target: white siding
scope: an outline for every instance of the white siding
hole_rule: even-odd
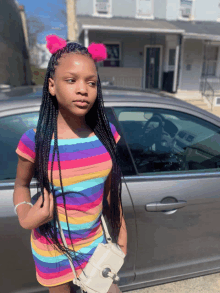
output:
[[[76,1],[76,14],[81,15],[93,15],[93,0],[79,0],[81,1]]]
[[[195,9],[194,11],[195,15],[194,20],[212,21],[216,21],[218,17],[218,13],[219,9],[218,6],[219,0],[209,0],[211,1],[203,0],[196,0],[194,6],[195,4]]]
[[[166,0],[154,0],[154,17],[157,18],[162,19],[166,19],[166,13],[167,5],[168,1]]]
[[[183,62],[181,68],[182,72],[181,76],[180,89],[183,90],[192,90],[194,91],[199,90],[199,86],[202,68],[203,52],[203,45],[202,41],[198,40],[185,40],[183,50]],[[186,70],[189,69],[191,70]]]
[[[179,15],[180,4],[180,0],[167,0],[166,15],[166,19],[169,20],[174,20],[178,19]]]

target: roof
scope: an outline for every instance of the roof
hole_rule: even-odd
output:
[[[118,17],[107,18],[103,17],[97,17],[81,15],[77,16],[79,27],[79,35],[86,29],[90,30],[103,31],[103,30],[108,31],[140,32],[155,33],[169,33],[182,34],[186,38],[200,39],[209,40],[220,41],[220,22],[200,21],[183,21],[179,20],[175,21],[169,21],[161,19],[153,19],[155,20]]]
[[[77,15],[77,18],[79,26],[79,34],[81,34],[83,30],[87,29],[92,30],[99,30],[97,31],[104,30],[112,31],[139,32],[144,32],[177,33],[183,33],[184,31],[168,21],[160,19],[151,20],[131,18],[119,17],[105,18],[107,17],[97,17]]]
[[[216,40],[214,41],[220,40],[220,24],[219,22],[201,21],[183,21],[177,20],[179,21],[170,21],[173,25],[185,31],[184,36],[186,38],[191,38],[195,39],[195,38],[199,39]]]

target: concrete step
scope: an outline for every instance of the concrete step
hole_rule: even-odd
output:
[[[207,107],[203,106],[204,107],[200,107],[196,106],[199,108],[207,111],[207,110],[211,110]]]
[[[186,94],[182,93],[179,93],[175,95],[177,98],[187,100],[200,100],[202,99],[201,94],[197,95],[199,94],[184,93]]]
[[[202,97],[200,93],[196,92],[192,92],[183,91],[179,92],[177,93],[179,94],[173,94],[173,96],[179,99],[184,100],[184,101],[193,105],[204,110],[211,112],[211,106],[208,101],[207,101]],[[220,113],[220,110],[219,111]]]
[[[189,100],[200,101],[201,99],[201,95],[200,97],[196,97],[190,96],[189,97],[183,96],[177,95],[179,96],[175,96],[176,98],[187,101]]]
[[[207,103],[202,100],[194,101],[196,100],[185,100],[185,102],[189,103],[199,108],[206,110],[211,109],[211,106],[207,104]]]
[[[202,108],[202,109],[215,115],[218,117],[220,117],[220,106],[219,109],[216,107],[215,106],[212,112],[211,108],[211,106],[210,108]]]
[[[211,108],[211,106],[210,106],[204,102],[200,101],[202,102],[187,102],[189,103],[196,106],[200,107],[201,106],[206,106],[207,108]]]
[[[203,103],[201,104],[205,103],[206,105],[206,102],[202,99],[198,100],[190,99],[185,100],[190,103],[194,104]]]

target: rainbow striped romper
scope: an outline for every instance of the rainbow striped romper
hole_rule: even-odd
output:
[[[106,243],[101,224],[101,217],[103,205],[103,200],[104,184],[112,168],[112,161],[110,156],[106,149],[96,135],[86,138],[58,139],[62,179],[65,196],[67,213],[71,237],[78,262],[72,257],[74,266],[78,275],[80,274],[99,243]],[[63,254],[54,249],[52,245],[41,235],[38,228],[32,230],[31,235],[31,246],[36,269],[36,275],[38,282],[42,285],[47,287],[59,285],[73,280],[74,276],[67,257]],[[68,245],[71,250],[72,247],[68,232],[63,200],[60,194],[61,190],[57,157],[56,153],[53,168],[53,181],[56,192],[58,208],[58,216]],[[35,129],[30,129],[23,134],[16,149],[16,153],[34,163],[35,159]],[[48,166],[48,176],[50,173],[54,142],[52,138]],[[117,143],[120,137],[114,125],[110,123],[111,130]],[[58,232],[58,238],[62,244],[59,233]]]

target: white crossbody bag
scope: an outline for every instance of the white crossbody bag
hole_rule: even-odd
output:
[[[73,283],[81,288],[81,292],[84,291],[88,293],[107,293],[113,282],[114,281],[119,281],[119,278],[117,274],[123,265],[125,256],[126,256],[119,246],[113,243],[108,231],[103,215],[101,217],[102,223],[106,237],[107,244],[99,243],[95,251],[92,256],[89,260],[85,268],[81,274],[77,277],[73,264],[72,259],[68,256],[69,261],[75,277],[73,280]],[[58,223],[61,237],[66,248],[67,244],[60,223]]]

